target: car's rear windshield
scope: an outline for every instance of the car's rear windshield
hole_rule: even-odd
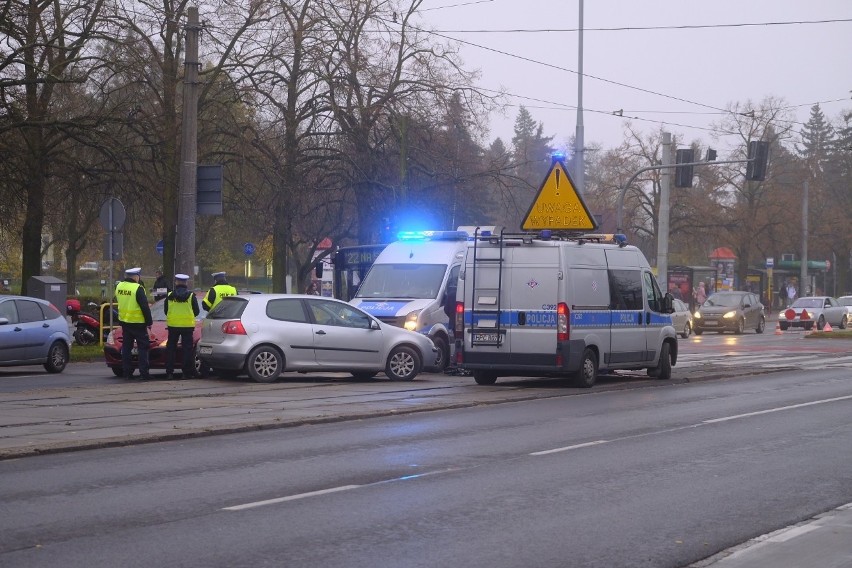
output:
[[[239,319],[248,304],[248,299],[236,296],[230,296],[222,299],[207,315],[207,319]]]

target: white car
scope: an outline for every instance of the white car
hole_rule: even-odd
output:
[[[237,375],[245,371],[256,382],[274,382],[283,371],[316,372],[349,372],[357,379],[369,379],[383,371],[392,380],[412,381],[422,370],[434,371],[439,362],[439,351],[427,336],[384,323],[356,307],[339,300],[311,295],[273,294],[255,294],[247,296],[227,296],[209,313],[202,323],[197,353],[200,360],[219,376]]]
[[[672,324],[676,331],[677,331],[681,338],[685,339],[689,337],[692,331],[693,323],[693,317],[687,305],[681,300],[677,299],[673,299],[673,304],[674,312],[671,314],[672,318]]]
[[[779,314],[779,324],[781,331],[790,328],[797,328],[822,330],[827,323],[842,329],[846,329],[849,319],[848,307],[843,305],[835,298],[824,296],[812,296],[797,298],[791,306]]]

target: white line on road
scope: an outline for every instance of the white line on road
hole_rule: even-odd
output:
[[[238,511],[273,504],[332,493],[342,491],[358,488],[361,485],[347,485],[333,488],[298,494],[272,499],[228,507],[223,508],[223,510],[234,511]]]
[[[852,399],[852,395],[814,401],[793,405],[781,407],[748,413],[713,419],[703,421],[702,424],[707,424],[718,423],[748,417],[771,413],[799,408],[839,401]]]
[[[578,444],[570,446],[535,452],[529,454],[529,455],[536,456],[545,455],[560,452],[576,449],[592,446],[603,444],[609,442],[606,440],[600,440],[596,441]]]

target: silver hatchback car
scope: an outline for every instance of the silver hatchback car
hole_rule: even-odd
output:
[[[355,307],[339,300],[309,295],[275,294],[254,294],[256,295],[225,297],[204,319],[197,348],[198,358],[218,376],[234,376],[244,372],[257,382],[274,382],[283,371],[316,372],[348,372],[358,379],[369,379],[383,371],[392,380],[412,381],[422,370],[436,370],[439,352],[430,339],[424,335],[383,323]]]
[[[31,297],[7,295],[0,295],[0,367],[26,365],[42,365],[49,373],[61,373],[68,363],[71,343],[68,323],[62,313],[51,302]]]

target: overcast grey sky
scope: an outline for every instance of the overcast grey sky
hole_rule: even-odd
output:
[[[832,121],[852,106],[852,0],[584,0],[584,75],[583,101],[586,145],[597,142],[609,149],[624,140],[623,127],[631,116],[633,127],[647,133],[658,130],[660,121],[668,123],[665,129],[686,141],[699,140],[720,149],[720,157],[736,143],[731,137],[714,140],[708,128],[732,102],[760,101],[769,96],[781,98],[794,109],[798,121],[807,122],[812,104],[820,101],[824,114]],[[492,116],[489,141],[499,135],[509,145],[518,105],[525,105],[557,145],[564,145],[576,129],[578,34],[573,31],[483,33],[477,30],[576,30],[579,22],[579,0],[425,0],[421,7],[426,24],[444,35],[480,46],[465,44],[460,50],[467,67],[481,69],[480,87],[505,90],[511,94],[507,117]],[[599,31],[603,28],[634,28],[663,26],[717,26],[705,28]],[[725,27],[734,24],[762,24],[770,22],[810,22],[820,20],[851,20],[843,22]],[[623,119],[611,114],[623,108]]]

